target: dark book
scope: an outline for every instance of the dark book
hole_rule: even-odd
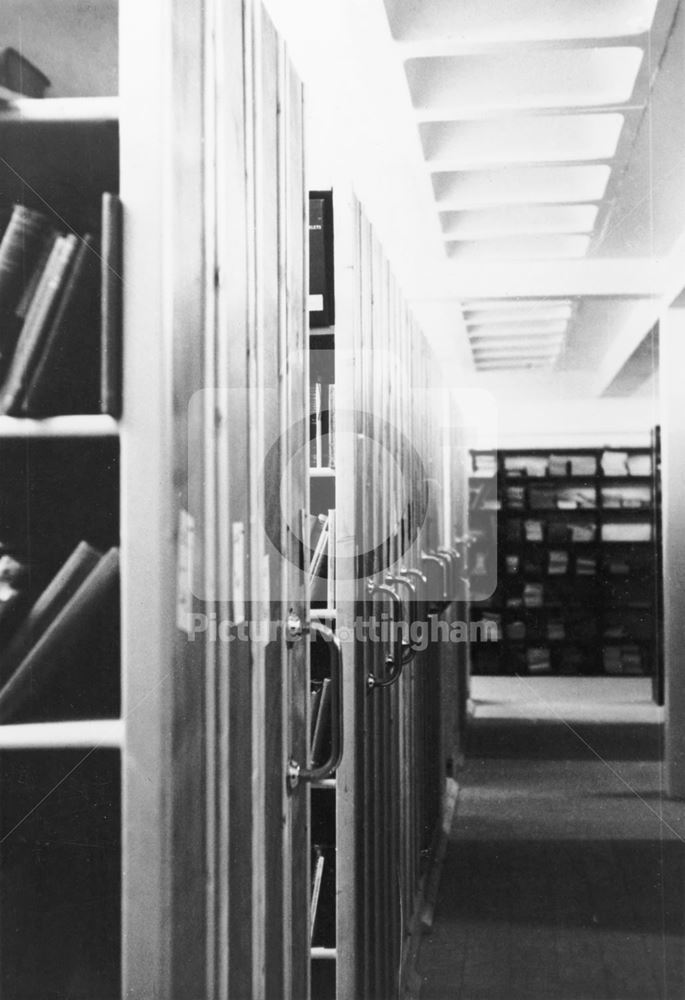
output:
[[[30,280],[44,248],[45,240],[52,228],[49,218],[39,212],[21,205],[15,205],[11,217],[0,242],[0,376],[6,368],[12,355],[22,323],[16,314],[16,309],[21,300],[25,286]]]
[[[69,413],[97,412],[99,405],[98,362],[99,356],[99,342],[97,333],[99,264],[92,236],[87,235],[79,244],[57,308],[37,359],[29,371],[24,393],[19,404],[21,414],[27,416],[46,416]]]
[[[101,294],[101,369],[100,406],[101,412],[119,418],[122,408],[122,321],[123,287],[122,269],[123,265],[122,240],[122,206],[118,195],[105,193],[102,200]]]
[[[4,650],[0,655],[0,684],[4,684],[13,673],[46,629],[54,620],[101,559],[102,553],[82,540],[38,598]]]
[[[118,588],[119,554],[117,548],[112,548],[103,556],[45,630],[0,690],[0,723],[10,722],[21,709],[47,686],[52,678],[74,667],[83,655],[83,643],[102,613],[114,608]]]
[[[0,395],[0,412],[6,414],[18,413],[20,403],[47,336],[77,250],[77,236],[71,235],[57,237],[25,319]]]
[[[0,88],[10,93],[3,94],[0,89],[0,97],[10,97],[18,95],[36,98],[43,98],[46,90],[50,85],[50,80],[32,63],[11,46],[0,51]]]
[[[15,311],[17,318],[24,322],[43,274],[58,235],[53,229],[44,234],[39,256],[31,274],[25,286]]]

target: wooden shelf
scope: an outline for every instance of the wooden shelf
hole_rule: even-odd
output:
[[[312,467],[310,470],[310,478],[327,478],[334,479],[337,471],[333,468],[325,467]]]
[[[87,415],[60,416],[41,419],[19,418],[0,416],[0,438],[50,438],[79,437],[113,437],[119,435],[119,426],[116,420],[110,416],[94,414]]]
[[[337,960],[337,948],[315,947],[311,949],[311,959],[330,960],[334,961]]]
[[[5,105],[0,105],[0,122],[20,122],[24,123],[39,122],[113,122],[119,119],[119,101],[117,97],[76,97],[74,98],[47,98],[43,99],[27,98],[20,98],[8,101]],[[0,101],[3,96],[0,90]]]
[[[113,719],[1,725],[0,730],[0,750],[17,749],[31,749],[122,748],[124,739],[124,721],[119,719]]]

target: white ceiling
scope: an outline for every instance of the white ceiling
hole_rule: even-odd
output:
[[[475,382],[501,392],[503,385],[545,395],[598,395],[613,383],[617,373],[651,327],[667,282],[678,271],[668,259],[685,240],[685,113],[685,30],[678,0],[330,0],[267,0],[267,6],[287,42],[307,88],[315,180],[325,181],[326,166],[342,167],[350,176],[380,234],[406,292],[426,330],[463,370],[476,368]]]

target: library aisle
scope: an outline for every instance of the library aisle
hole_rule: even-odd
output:
[[[678,1000],[685,995],[685,958],[683,884],[685,873],[685,803],[665,800],[661,762],[662,712],[651,700],[648,679],[479,677],[473,679],[474,716],[432,932],[423,939],[419,960],[422,1000],[653,1000]]]

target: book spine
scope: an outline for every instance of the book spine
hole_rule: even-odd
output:
[[[122,410],[122,313],[123,299],[122,208],[121,201],[117,195],[105,192],[102,201],[101,297],[101,369],[100,406],[101,412],[119,418]]]
[[[97,344],[91,323],[96,293],[93,238],[87,234],[80,242],[59,303],[39,356],[31,371],[20,405],[21,414],[42,416],[57,412],[68,412],[78,401],[77,396],[93,410],[97,410],[99,394],[98,373],[92,367],[97,364]]]
[[[26,317],[0,398],[0,413],[13,413],[18,406],[46,336],[70,267],[77,249],[77,238],[72,234],[57,239]]]

